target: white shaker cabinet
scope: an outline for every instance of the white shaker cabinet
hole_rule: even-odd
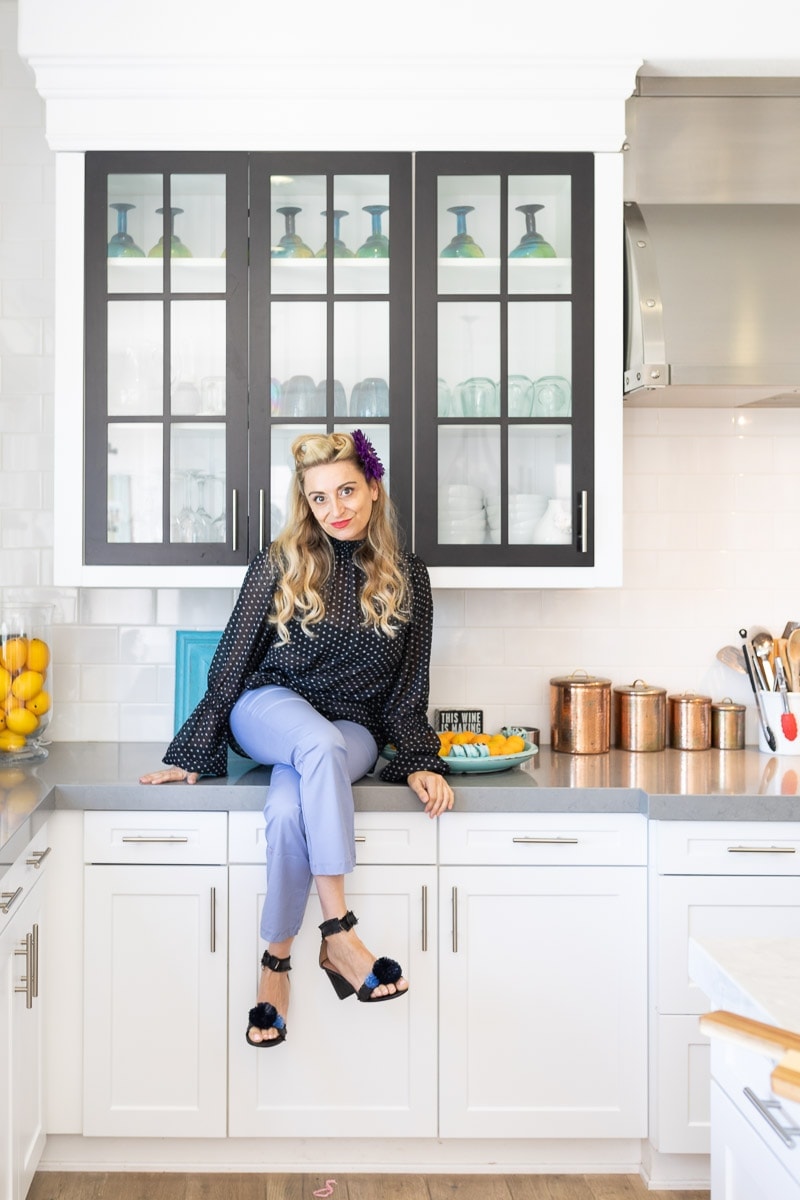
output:
[[[84,1046],[83,1134],[157,1137],[224,1136],[226,1131],[227,945],[226,813],[88,812],[85,819]]]
[[[764,937],[800,937],[800,832],[795,824],[760,822],[654,822],[651,829],[651,966],[653,982],[650,1089],[650,1140],[661,1153],[708,1154],[710,1145],[710,1076],[708,1039],[699,1031],[698,1015],[708,1010],[707,998],[688,976],[689,938]]]
[[[595,814],[450,814],[441,824],[441,860],[440,881],[440,1013],[441,1137],[549,1138],[642,1137],[646,1135],[646,913],[645,823],[639,816]]]
[[[407,997],[377,1005],[339,999],[319,966],[319,901],[312,890],[304,925],[293,945],[286,1043],[278,1049],[255,1050],[245,1040],[248,1010],[255,1003],[264,943],[258,931],[265,890],[263,815],[231,812],[231,912],[229,1049],[230,1079],[229,1135],[255,1137],[434,1137],[436,1133],[436,824],[420,813],[356,813],[357,867],[346,879],[347,903],[359,919],[359,933],[375,954],[397,958],[412,983]]]
[[[49,852],[46,826],[31,842],[11,869],[3,875],[0,903],[0,1200],[24,1200],[40,1158],[45,1142],[42,1050],[42,1012],[45,984],[40,968],[42,939],[45,935],[44,918],[46,860]]]

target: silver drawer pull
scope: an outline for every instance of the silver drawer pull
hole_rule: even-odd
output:
[[[786,1146],[792,1149],[796,1147],[794,1138],[800,1135],[800,1126],[792,1125],[782,1125],[773,1114],[772,1110],[782,1111],[780,1102],[772,1100],[761,1101],[749,1087],[745,1087],[743,1091],[744,1095],[755,1107],[771,1128]]]
[[[138,835],[123,835],[121,839],[123,843],[146,843],[175,844],[188,843],[189,839],[187,835],[170,835],[160,836]]]
[[[23,887],[19,886],[14,893],[6,892],[0,893],[0,911],[5,914],[9,912],[14,903],[19,899],[23,891]]]
[[[514,836],[511,842],[521,844],[578,844],[580,839],[573,837],[542,837],[520,836]]]
[[[795,854],[796,848],[792,846],[773,846],[767,847],[745,846],[730,846],[727,848],[729,853],[751,853],[780,854]]]
[[[32,851],[32,857],[26,860],[27,865],[31,865],[35,868],[38,869],[43,861],[52,852],[52,847],[48,846],[44,851]]]
[[[367,839],[365,835],[355,835],[354,840],[357,843],[366,843]]]
[[[451,892],[452,939],[452,949],[453,953],[458,953],[458,902],[457,887],[453,886]]]

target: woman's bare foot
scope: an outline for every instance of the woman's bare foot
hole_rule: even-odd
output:
[[[257,997],[257,1004],[262,1002],[271,1004],[286,1022],[290,993],[290,988],[288,972],[276,972],[265,966],[262,968]],[[260,1029],[252,1025],[248,1031],[247,1037],[254,1045],[264,1041],[273,1040],[279,1036],[280,1032],[277,1028]]]
[[[352,928],[326,937],[325,941],[328,964],[351,984],[357,993],[371,972],[376,957],[369,952]],[[376,998],[408,990],[408,982],[401,976],[396,983],[380,984],[372,990],[371,995]]]

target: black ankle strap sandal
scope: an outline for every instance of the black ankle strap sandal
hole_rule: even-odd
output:
[[[267,1002],[258,1002],[248,1013],[248,1026],[246,1030],[246,1039],[249,1045],[255,1048],[270,1048],[278,1045],[286,1040],[287,1028],[284,1019],[277,1011],[273,1005]],[[286,972],[291,970],[290,956],[281,959],[265,950],[261,962],[262,968],[266,968],[274,972]],[[279,1031],[275,1038],[265,1039],[256,1042],[249,1037],[252,1028],[263,1030],[274,1028]]]
[[[327,955],[325,939],[338,933],[352,929],[358,922],[352,911],[347,911],[342,918],[332,918],[321,923],[319,927],[322,938],[319,959],[320,968],[325,971],[333,987],[340,999],[344,999],[353,994],[362,1002],[369,1003],[395,999],[405,994],[408,989],[396,990],[385,995],[375,996],[371,993],[380,985],[396,984],[402,976],[402,969],[398,963],[390,958],[382,957],[375,960],[371,971],[358,990],[343,976],[330,965]]]

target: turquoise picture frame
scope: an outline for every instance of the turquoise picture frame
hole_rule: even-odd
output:
[[[208,671],[223,631],[197,631],[177,630],[176,635],[176,663],[174,717],[174,732],[178,731],[206,692]]]

